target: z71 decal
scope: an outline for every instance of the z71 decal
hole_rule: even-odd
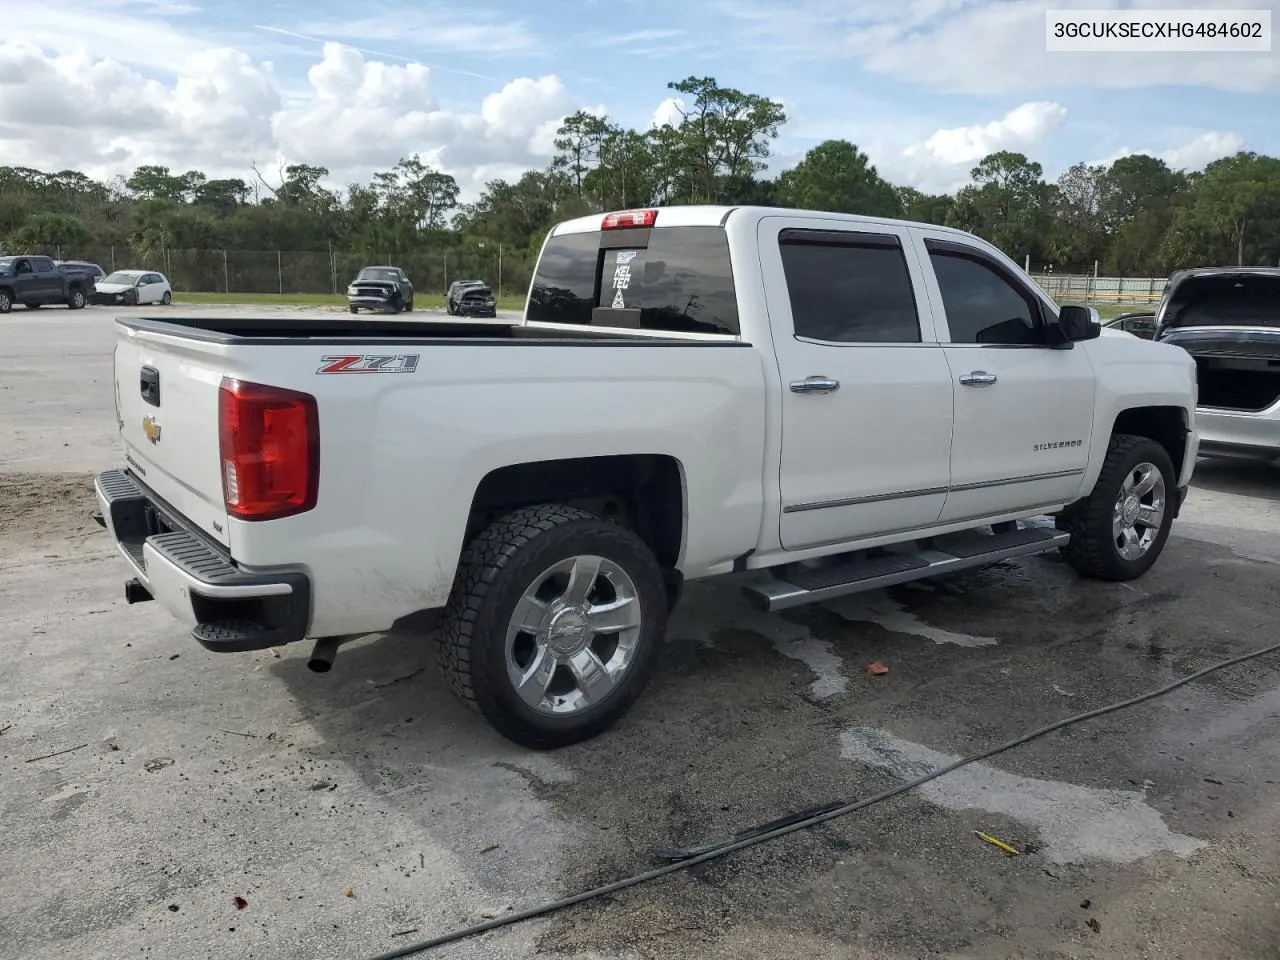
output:
[[[413,355],[362,355],[328,356],[322,357],[322,365],[317,369],[316,374],[408,373],[414,373],[421,355]]]

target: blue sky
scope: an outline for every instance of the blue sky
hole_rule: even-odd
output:
[[[892,180],[945,190],[964,180],[975,159],[992,149],[1021,149],[1054,175],[1076,160],[1101,161],[1131,151],[1154,151],[1178,166],[1195,167],[1240,148],[1280,154],[1275,98],[1280,85],[1280,54],[1185,53],[1067,54],[1044,51],[1044,9],[1087,6],[1185,8],[1193,4],[998,0],[683,0],[480,0],[438,3],[209,0],[78,0],[76,31],[38,12],[9,14],[10,32],[0,50],[0,153],[23,163],[83,166],[104,175],[144,162],[199,165],[218,171],[296,160],[324,163],[339,181],[359,179],[413,151],[447,168],[471,191],[489,177],[543,164],[556,118],[578,107],[598,107],[631,126],[647,126],[668,94],[666,83],[696,74],[784,101],[790,119],[777,146],[776,166],[788,165],[825,137],[845,137],[860,145]],[[118,124],[69,145],[58,107],[92,117],[125,116],[136,135],[123,138]],[[23,84],[39,82],[44,108],[23,111]],[[1250,6],[1274,11],[1280,0],[1217,4],[1198,0],[1194,8]],[[66,85],[60,100],[48,87]]]

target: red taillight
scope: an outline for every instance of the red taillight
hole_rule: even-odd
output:
[[[304,393],[224,378],[219,389],[219,436],[223,493],[228,513],[243,520],[270,520],[311,510],[317,501],[319,469],[319,431],[316,398]]]
[[[601,230],[641,227],[652,227],[656,221],[657,209],[645,209],[610,213],[605,216],[602,223]]]

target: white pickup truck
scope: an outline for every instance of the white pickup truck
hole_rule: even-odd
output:
[[[126,465],[95,480],[103,518],[131,568],[130,601],[156,599],[211,650],[243,651],[314,638],[313,669],[328,669],[342,640],[435,619],[443,668],[457,693],[513,742],[545,749],[593,736],[615,722],[643,689],[682,581],[738,572],[749,595],[767,612],[1057,548],[1084,575],[1117,581],[1141,576],[1161,553],[1197,462],[1195,363],[1184,350],[1123,335],[1101,336],[1096,312],[1053,304],[1004,254],[974,236],[947,228],[864,217],[762,208],[674,207],[586,217],[557,225],[545,241],[521,322],[382,319],[119,319],[115,356],[116,406]],[[1052,513],[1056,526],[1018,521]]]

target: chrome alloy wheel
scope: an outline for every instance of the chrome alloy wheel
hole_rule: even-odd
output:
[[[1149,461],[1137,465],[1125,476],[1113,508],[1112,527],[1113,538],[1118,553],[1124,560],[1137,561],[1149,551],[1159,535],[1167,506],[1166,484],[1160,470]]]
[[[547,715],[571,715],[592,707],[608,697],[631,666],[640,640],[642,617],[636,585],[620,565],[600,556],[585,555],[566,558],[543,571],[524,592],[510,617],[505,644],[507,674],[516,692],[531,709]]]

